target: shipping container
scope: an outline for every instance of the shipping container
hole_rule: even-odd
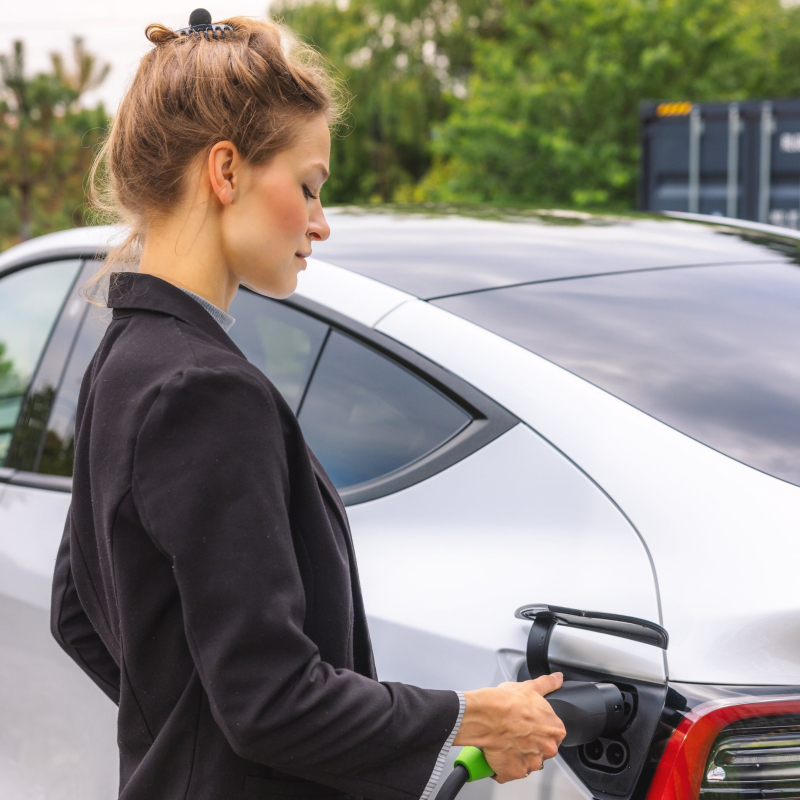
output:
[[[800,226],[800,99],[733,102],[732,103],[650,102],[640,106],[641,154],[639,208],[648,211],[677,211],[728,216],[795,228]]]

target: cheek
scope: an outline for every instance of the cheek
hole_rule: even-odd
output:
[[[308,226],[308,216],[306,199],[292,180],[279,178],[262,182],[259,188],[260,201],[258,204],[262,209],[265,218],[269,220],[272,235],[281,238],[295,239],[304,234]]]
[[[281,298],[290,295],[296,287],[297,265],[294,258],[295,252],[305,249],[304,238],[309,225],[308,203],[296,180],[273,174],[262,177],[242,198],[240,203],[230,207],[233,213],[227,217],[225,252],[229,265],[241,282],[266,295]]]

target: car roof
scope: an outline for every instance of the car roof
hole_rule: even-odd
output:
[[[326,211],[332,231],[328,241],[314,243],[314,256],[424,299],[542,281],[558,280],[588,275],[669,267],[784,260],[797,249],[796,233],[771,226],[758,226],[760,230],[748,230],[739,221],[697,217],[705,222],[638,216],[602,216],[568,212],[543,212],[518,216],[415,213],[341,208]]]
[[[38,261],[44,261],[54,258],[77,257],[93,257],[95,253],[107,250],[114,242],[116,237],[124,234],[122,229],[111,226],[90,226],[70,229],[37,237],[10,248],[0,254],[0,274],[7,270]]]
[[[671,215],[682,219],[625,215],[605,216],[565,211],[514,212],[482,211],[414,211],[394,209],[327,208],[326,212],[333,232],[327,241],[314,243],[314,257],[426,300],[496,288],[602,274],[677,267],[763,262],[784,262],[797,256],[800,233],[779,227],[731,219],[685,214]],[[111,226],[79,227],[38,237],[0,253],[0,272],[35,261],[57,257],[90,256],[108,249],[125,231]]]

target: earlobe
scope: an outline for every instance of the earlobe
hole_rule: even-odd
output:
[[[230,180],[226,179],[217,192],[217,196],[222,203],[226,205],[233,202],[233,187]]]

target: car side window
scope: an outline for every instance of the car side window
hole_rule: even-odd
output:
[[[417,461],[449,440],[472,420],[459,406],[404,367],[349,336],[331,329],[327,324],[287,305],[241,288],[229,310],[237,320],[228,333],[247,358],[272,381],[297,415],[305,437],[339,490],[379,478]],[[89,307],[73,347],[50,414],[38,469],[42,474],[71,476],[74,456],[74,430],[78,396],[83,376],[104,332],[108,319]]]
[[[82,263],[79,259],[35,265],[12,273],[0,279],[0,464],[5,463],[14,432],[25,397],[48,339]]]
[[[48,475],[71,476],[73,471],[75,422],[79,391],[84,374],[103,336],[110,318],[110,312],[101,310],[94,306],[88,306],[84,311],[84,318],[67,363],[49,418],[37,471]]]
[[[306,440],[340,491],[382,477],[414,462],[441,446],[466,426],[472,419],[463,409],[407,369],[351,337],[332,330],[301,405],[298,418]]]
[[[237,321],[228,333],[252,364],[258,367],[275,385],[295,412],[328,331],[327,325],[287,306],[241,288],[229,310]],[[110,316],[89,308],[67,365],[49,420],[37,472],[52,475],[71,476],[73,471],[75,418],[80,387],[85,371],[101,340]]]
[[[281,393],[294,412],[298,410],[302,395],[330,328],[324,323],[286,305],[241,288],[235,297],[229,309],[230,314],[237,320],[228,333],[247,358],[265,374]]]

